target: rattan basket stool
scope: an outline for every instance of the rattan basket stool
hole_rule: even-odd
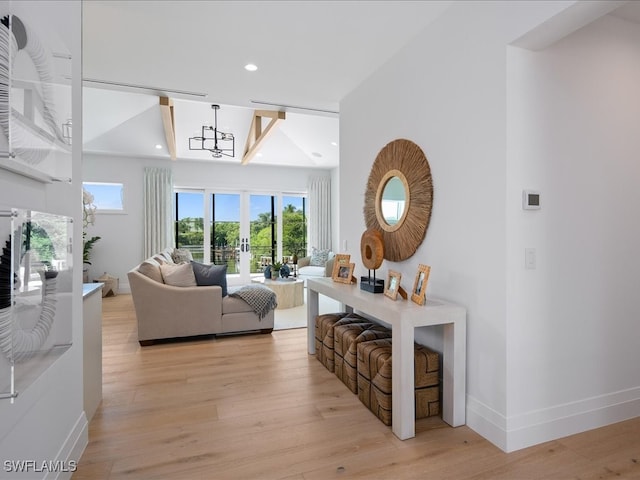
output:
[[[391,330],[381,325],[361,323],[363,324],[339,325],[334,328],[334,345],[335,366],[334,373],[354,394],[358,393],[357,351],[360,343],[378,339],[386,339],[391,338],[392,334]]]
[[[392,421],[392,342],[390,338],[359,343],[357,348],[358,396],[362,403],[368,407],[385,425],[391,425]],[[415,419],[417,419],[440,414],[440,375],[439,354],[422,345],[414,344],[415,384]]]

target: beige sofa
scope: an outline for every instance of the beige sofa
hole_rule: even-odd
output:
[[[262,333],[272,333],[274,322],[274,311],[270,310],[261,320],[253,308],[242,299],[228,295],[222,297],[222,286],[174,286],[163,283],[162,278],[156,277],[151,266],[174,262],[171,256],[171,248],[164,251],[146,260],[128,272],[128,277],[137,318],[138,330],[138,340],[142,346],[152,344],[154,340],[215,334],[249,332],[258,331]]]

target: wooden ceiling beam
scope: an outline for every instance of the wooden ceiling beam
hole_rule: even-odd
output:
[[[166,140],[167,146],[171,160],[176,160],[176,146],[175,129],[174,108],[172,99],[165,97],[160,97],[160,107]]]
[[[243,157],[241,161],[241,165],[245,165],[253,158],[269,135],[273,132],[278,124],[285,119],[285,112],[264,110],[255,110],[249,130],[247,141],[245,145]],[[262,117],[271,119],[264,129],[262,129]]]

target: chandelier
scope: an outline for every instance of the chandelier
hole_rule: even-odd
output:
[[[189,150],[209,150],[214,158],[221,158],[223,155],[231,157],[235,157],[235,141],[233,133],[225,133],[218,130],[217,125],[217,112],[221,107],[218,105],[214,104],[211,106],[214,111],[214,126],[202,126],[202,137],[189,137]],[[230,142],[230,148],[222,148],[218,142]]]

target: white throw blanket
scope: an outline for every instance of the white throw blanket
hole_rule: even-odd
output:
[[[239,297],[252,307],[254,311],[258,316],[261,321],[269,312],[277,307],[277,301],[276,294],[268,288],[261,285],[246,285],[233,292],[229,293],[229,296]]]

